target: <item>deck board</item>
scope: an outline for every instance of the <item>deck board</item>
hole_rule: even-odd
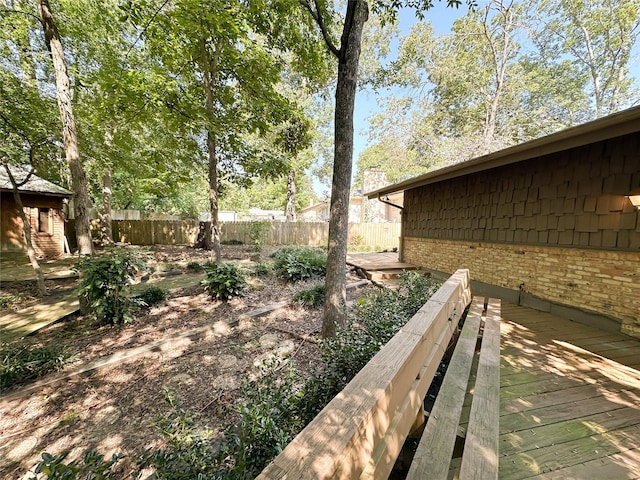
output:
[[[502,318],[500,441],[500,479],[532,478],[638,478],[640,470],[640,372],[636,368],[640,354],[640,342],[625,336],[608,333],[549,314],[503,302]]]
[[[499,478],[574,479],[640,479],[640,341],[623,335],[600,330],[544,312],[503,302],[502,307],[500,380],[501,378]],[[349,255],[348,263],[367,270],[382,270],[401,267],[395,254]],[[462,415],[463,427],[469,415],[470,404],[466,400]]]

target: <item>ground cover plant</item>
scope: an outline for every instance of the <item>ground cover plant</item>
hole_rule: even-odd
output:
[[[127,323],[133,319],[132,311],[137,302],[128,294],[129,287],[136,274],[145,268],[145,264],[134,253],[118,248],[113,248],[105,251],[98,255],[84,257],[78,262],[77,269],[80,273],[80,280],[78,290],[78,295],[84,298],[94,318],[101,322],[110,322],[114,324]]]
[[[141,292],[135,295],[135,299],[136,303],[143,307],[151,307],[160,304],[165,301],[168,297],[168,292],[164,289],[160,287],[155,286],[151,286],[146,288]]]
[[[25,346],[13,347],[2,347],[0,350],[0,392],[27,381],[32,380],[61,369],[70,359],[70,355],[63,346],[57,345],[39,346],[29,347]]]
[[[226,300],[241,295],[246,285],[246,279],[244,275],[237,264],[233,263],[211,263],[205,267],[206,276],[202,283],[213,299]]]
[[[319,284],[309,289],[302,290],[293,296],[293,301],[296,303],[304,307],[311,308],[319,307],[324,303],[325,289],[324,284]]]
[[[286,246],[278,250],[271,255],[274,260],[274,267],[277,273],[292,282],[310,278],[317,278],[321,277],[325,274],[327,258],[326,254],[322,249],[310,247],[292,246]]]
[[[39,331],[37,335],[19,341],[25,344],[62,344],[75,356],[74,366],[166,339],[172,342],[131,359],[53,384],[38,388],[38,395],[14,390],[0,399],[0,409],[7,414],[0,417],[0,478],[21,478],[43,460],[40,453],[49,452],[55,462],[66,450],[71,452],[58,465],[74,463],[77,468],[85,468],[83,457],[92,450],[104,456],[99,468],[116,454],[125,456],[110,468],[115,478],[135,477],[145,458],[164,450],[172,459],[171,440],[157,428],[161,419],[172,419],[164,424],[165,433],[175,426],[174,438],[193,438],[182,445],[184,455],[189,456],[189,441],[195,441],[190,450],[207,447],[215,460],[226,451],[220,462],[211,462],[224,478],[231,478],[243,469],[257,471],[270,453],[259,448],[265,438],[281,438],[283,446],[305,420],[314,414],[297,399],[326,392],[308,388],[306,381],[312,371],[322,373],[321,352],[318,339],[321,327],[321,310],[312,308],[283,308],[229,328],[229,323],[251,311],[292,299],[298,292],[311,289],[319,283],[311,278],[293,283],[271,271],[255,274],[251,246],[223,246],[223,259],[236,261],[249,280],[241,296],[214,302],[196,277],[193,285],[173,291],[165,302],[135,312],[135,323],[95,325],[87,316],[81,315]],[[176,264],[186,275],[195,275],[186,265],[194,260],[204,265],[211,253],[184,247],[153,247],[144,251],[144,257],[152,271],[158,271],[157,262]],[[379,289],[368,286],[348,291],[348,297],[355,311],[364,292]],[[179,338],[183,332],[205,327],[208,333],[198,338]],[[260,365],[269,365],[274,357],[273,376],[269,378]],[[161,470],[160,465],[147,462],[146,475],[152,474],[151,467]],[[166,388],[174,392],[175,404],[167,401]],[[266,433],[257,428],[261,422],[270,426]],[[266,246],[263,258],[267,258],[274,248]],[[350,272],[348,282],[358,279]],[[166,478],[173,478],[169,465]],[[144,448],[150,449],[146,456],[140,452]],[[272,427],[276,421],[281,431]]]

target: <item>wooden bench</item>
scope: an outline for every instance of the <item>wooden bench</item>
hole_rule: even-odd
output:
[[[471,300],[468,269],[457,271],[352,380],[267,467],[257,478],[262,480],[273,479],[387,479],[409,434],[424,422],[423,402],[429,386]],[[497,409],[495,417],[486,415],[490,409],[483,401],[493,408],[494,398],[483,391],[493,391],[497,385],[493,367],[499,364],[499,304],[490,301],[483,337],[487,339],[480,356],[466,435],[466,451],[461,468],[463,473],[475,468],[484,472],[497,456],[497,435],[495,449],[485,437],[483,422],[497,432]],[[456,349],[452,363],[444,381],[446,394],[449,384],[457,383],[455,371],[459,364],[472,364],[481,321],[480,302],[476,301],[461,333],[462,347]],[[424,476],[423,462],[434,457],[421,440],[415,460],[414,478],[438,478],[430,474]],[[441,417],[435,408],[447,410],[447,401],[443,399],[441,407],[435,405],[422,437],[424,442],[428,441],[430,425]],[[458,392],[460,412],[464,412],[463,404],[470,375],[468,371]],[[458,414],[449,442],[454,445],[458,426],[466,420]],[[444,479],[449,470],[451,453],[443,449],[436,457],[447,458]],[[475,460],[471,452],[483,452],[485,447],[496,453]]]
[[[474,298],[427,423],[416,451],[407,476],[407,480],[430,479],[448,479],[452,470],[459,479],[498,479],[498,456],[500,368],[500,300],[489,299],[484,322],[482,315],[485,308],[484,298]],[[462,457],[453,458],[455,443],[460,434],[460,425],[466,425]],[[471,410],[464,412],[465,397],[471,400]]]

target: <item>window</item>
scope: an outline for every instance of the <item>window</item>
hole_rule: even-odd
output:
[[[51,233],[50,222],[50,208],[39,208],[38,211],[38,232],[43,233]]]

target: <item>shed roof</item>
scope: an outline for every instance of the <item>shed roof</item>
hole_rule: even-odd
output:
[[[440,169],[394,184],[364,194],[370,199],[435,183],[446,180],[547,155],[632,133],[640,132],[640,107],[635,107],[583,124],[570,128],[495,152],[490,153],[461,163]]]
[[[28,181],[23,185],[18,187],[19,193],[33,193],[51,196],[61,196],[68,197],[72,195],[70,191],[36,175],[32,174]],[[3,165],[0,169],[0,191],[13,191],[13,186]],[[25,180],[28,174],[27,170],[18,166],[10,166],[11,172],[18,184]]]

